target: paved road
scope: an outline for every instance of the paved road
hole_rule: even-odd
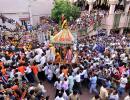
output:
[[[55,95],[55,91],[56,91],[53,85],[54,84],[51,84],[46,81],[44,81],[44,84],[46,91],[47,89],[47,93],[46,94],[51,97],[50,98],[49,100],[54,100]],[[82,86],[82,95],[80,95],[80,99],[83,100],[91,100],[94,95],[95,94],[90,94],[88,89],[84,86],[83,88]],[[125,97],[121,97],[120,100],[125,100],[123,98]],[[128,93],[124,94],[127,95],[127,94]]]
[[[55,90],[53,84],[51,84],[46,81],[44,83],[45,88],[47,91],[47,95],[51,96],[50,97],[50,100],[54,100],[55,92]],[[92,96],[92,94],[90,94],[88,90],[84,87],[83,89],[82,87],[82,92],[84,93],[80,96],[81,100],[91,100]]]

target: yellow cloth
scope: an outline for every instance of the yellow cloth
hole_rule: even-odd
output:
[[[57,63],[61,62],[61,57],[59,53],[56,54],[55,62]]]
[[[63,24],[62,25],[62,29],[67,29],[68,27],[67,20],[64,20]]]
[[[102,86],[100,89],[100,98],[103,100],[107,100],[108,96],[108,93],[107,89]]]

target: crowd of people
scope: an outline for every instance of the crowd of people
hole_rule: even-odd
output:
[[[27,51],[22,48],[15,47],[11,44],[9,44],[0,48],[0,77],[0,100],[8,100],[9,98],[13,100],[21,99],[24,100],[47,100],[50,98],[46,94],[46,89],[44,86],[44,81],[48,81],[51,85],[53,84],[56,90],[55,96],[54,100],[80,100],[80,96],[83,92],[82,87],[88,88],[90,93],[94,93],[95,95],[91,100],[118,100],[125,95],[126,91],[129,87],[129,78],[130,74],[129,63],[129,43],[125,35],[114,35],[106,36],[108,35],[103,36],[98,34],[98,36],[87,37],[84,39],[78,41],[77,50],[69,47],[68,48],[69,53],[62,48],[63,52],[62,55],[58,49],[48,42],[44,44],[37,46],[35,49]],[[129,95],[123,100],[130,100],[130,95]],[[66,60],[63,64],[61,59]]]
[[[108,89],[113,89],[114,91],[112,92],[110,92],[110,97],[113,96],[113,92],[114,92],[114,96],[116,95],[117,97],[117,99],[115,99],[116,97],[114,97],[114,99],[115,100],[119,100],[119,96],[123,95],[127,86],[128,89],[129,71],[129,42],[127,41],[127,37],[115,34],[117,35],[113,36],[115,35],[107,36],[103,36],[97,35],[99,36],[94,36],[91,38],[86,38],[86,39],[81,41],[83,49],[81,49],[82,58],[84,63],[84,59],[88,66],[89,64],[90,75],[89,73],[90,77],[92,74],[92,79],[93,79],[91,84],[90,87],[94,92],[98,93],[97,89],[96,88],[97,82],[102,86],[100,90],[100,93],[102,93],[101,91],[103,90],[107,98],[109,93],[107,90]],[[104,97],[100,96],[102,99],[106,97]],[[95,84],[92,84],[93,82],[93,80]],[[87,58],[87,63],[86,60],[86,56]],[[116,90],[116,94],[115,93]],[[102,85],[103,84],[105,85]],[[108,92],[105,92],[106,91]]]
[[[86,27],[90,27],[94,25],[95,23],[100,22],[101,22],[101,19],[106,16],[107,12],[103,10],[100,10],[96,11],[98,10],[94,10],[89,13],[88,11],[82,11],[81,15],[80,16],[77,20],[77,28],[82,29],[86,29]],[[91,13],[91,14],[90,15],[90,13]]]
[[[17,46],[10,42],[7,44],[0,47],[0,100],[50,100],[49,97],[52,93],[48,93],[47,88],[43,85],[46,80],[48,84],[53,85],[54,89],[55,97],[53,97],[53,100],[81,100],[80,94],[81,95],[83,94],[82,87],[88,89],[90,94],[95,94],[90,100],[121,100],[120,97],[126,100],[130,100],[130,93],[124,91],[129,91],[130,85],[130,66],[129,68],[130,62],[129,63],[130,55],[129,57],[130,49],[130,44],[127,36],[118,34],[112,34],[108,36],[106,35],[100,35],[100,34],[92,36],[88,36],[81,40],[78,40],[77,45],[71,46],[71,45],[67,47],[63,45],[64,46],[57,46],[50,44],[50,34],[53,33],[58,32],[58,28],[57,24],[52,25],[52,22],[44,21],[43,25],[39,25],[35,30],[38,36],[39,43],[34,48],[28,49],[26,47],[22,47]],[[91,26],[95,21],[99,21],[100,18],[105,16],[106,12],[100,11],[101,12],[92,13],[91,15],[86,12],[82,13],[80,18],[77,21],[76,27],[73,27],[73,23],[71,26],[72,30],[76,28],[85,28]],[[89,100],[84,98],[83,100]]]

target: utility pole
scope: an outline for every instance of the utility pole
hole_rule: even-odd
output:
[[[38,0],[27,0],[28,6],[29,17],[30,23],[33,27],[33,19],[32,8],[31,10],[32,6],[32,3]]]

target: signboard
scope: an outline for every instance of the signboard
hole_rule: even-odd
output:
[[[121,16],[121,14],[115,14],[114,17],[113,29],[115,29],[119,27]]]

